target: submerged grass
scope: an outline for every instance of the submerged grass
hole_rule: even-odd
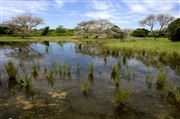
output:
[[[94,65],[92,64],[90,64],[89,69],[88,79],[91,81],[94,81]]]
[[[39,64],[35,64],[37,63],[33,64],[32,69],[32,74],[34,78],[37,78],[39,75],[38,71],[40,68]]]
[[[90,82],[87,80],[86,80],[82,83],[81,88],[80,90],[84,96],[87,96],[87,94],[89,90],[90,86]]]
[[[149,90],[150,89],[152,88],[152,79],[150,78],[150,74],[148,74],[150,73],[146,74],[146,84]]]
[[[119,112],[120,111],[125,111],[126,109],[126,101],[129,99],[130,95],[130,90],[128,89],[124,89],[118,88],[120,89],[117,89],[115,94],[114,101],[114,107],[115,111]]]
[[[157,80],[156,84],[158,89],[161,89],[165,84],[167,80],[167,74],[166,73],[159,70],[157,76]]]
[[[9,61],[6,65],[5,63],[5,68],[9,78],[9,80],[16,80],[16,76],[18,72],[18,67],[17,69],[12,61]]]

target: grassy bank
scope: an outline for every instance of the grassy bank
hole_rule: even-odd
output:
[[[155,40],[152,38],[147,38],[144,40],[130,41],[124,42],[126,41],[122,41],[115,39],[94,39],[92,38],[86,39],[75,36],[42,36],[40,37],[32,37],[24,39],[17,37],[0,37],[0,41],[14,42],[27,41],[75,41],[73,42],[80,41],[93,41],[97,42],[102,43],[102,47],[103,46],[106,48],[114,50],[130,49],[133,50],[140,51],[144,50],[145,51],[160,52],[175,52],[180,53],[180,42],[172,42],[167,39],[168,38],[164,38],[156,40]],[[128,38],[125,40],[130,39],[134,39],[132,38]]]
[[[167,39],[152,40],[152,39],[150,40],[145,40],[130,42],[109,42],[104,45],[104,47],[114,50],[131,49],[137,51],[143,51],[141,50],[147,51],[158,52],[156,53],[165,52],[169,53],[171,52],[175,52],[180,53],[180,42],[172,42]]]

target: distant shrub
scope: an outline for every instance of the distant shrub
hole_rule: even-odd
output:
[[[168,36],[171,41],[180,41],[180,18],[179,18],[174,21],[168,26],[167,33]]]
[[[49,30],[49,26],[47,26],[43,29],[42,34],[42,36],[46,36],[48,34]]]
[[[139,29],[134,30],[132,34],[132,36],[137,37],[143,37],[148,36],[149,31],[147,29],[141,28],[143,29],[137,28]]]

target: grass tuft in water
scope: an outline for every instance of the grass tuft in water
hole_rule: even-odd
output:
[[[54,81],[55,77],[54,78],[55,72],[53,68],[51,68],[49,72],[49,75],[47,76],[48,84],[50,84],[52,87],[54,85]]]
[[[114,107],[115,111],[119,112],[120,111],[125,111],[126,109],[126,101],[129,99],[130,95],[130,90],[128,89],[122,89],[120,88],[116,90],[114,101]]]
[[[166,82],[167,76],[165,72],[159,71],[158,72],[157,76],[157,80],[156,84],[158,89],[162,89]]]
[[[116,80],[114,79],[119,78],[119,69],[117,65],[114,65],[112,68],[111,75],[111,79]]]
[[[12,61],[9,61],[6,65],[5,63],[5,68],[9,78],[9,80],[16,80],[16,76],[18,72],[18,67],[17,69]]]
[[[94,65],[92,64],[90,64],[89,69],[88,79],[91,81],[94,81]]]
[[[37,64],[35,63],[32,67],[32,74],[34,78],[35,78],[39,76],[38,71],[39,67],[40,68],[39,64]]]
[[[60,65],[59,63],[58,70],[59,76],[62,77],[63,72],[62,67],[61,63]]]
[[[90,86],[90,82],[87,80],[86,80],[82,83],[81,87],[81,91],[84,96],[87,96],[87,94],[89,90]]]
[[[146,74],[146,84],[148,89],[151,89],[152,87],[152,79],[150,78],[150,74]]]
[[[33,96],[34,95],[34,91],[31,78],[30,76],[28,76],[20,78],[19,83],[21,87],[24,87],[27,94]]]

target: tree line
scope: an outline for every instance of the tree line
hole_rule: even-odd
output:
[[[37,29],[38,24],[39,25],[44,25],[43,20],[41,18],[33,16],[30,14],[22,14],[24,15],[19,15],[15,17],[13,17],[9,20],[1,24],[0,25],[0,36],[20,36],[24,38],[31,36],[69,36],[78,35],[87,38],[91,37],[98,38],[102,37],[111,38],[123,39],[129,35],[137,37],[155,37],[153,38],[162,37],[169,37],[170,41],[171,40],[177,41],[180,40],[179,36],[180,32],[180,18],[175,19],[174,17],[168,14],[164,14],[150,15],[143,19],[139,21],[139,24],[144,27],[146,26],[149,27],[149,30],[144,28],[138,28],[134,30],[128,29],[122,29],[118,26],[108,20],[104,19],[95,20],[83,21],[77,24],[77,26],[73,29],[64,28],[62,25],[59,26],[55,29],[50,29],[49,26],[43,27],[45,28]]]

